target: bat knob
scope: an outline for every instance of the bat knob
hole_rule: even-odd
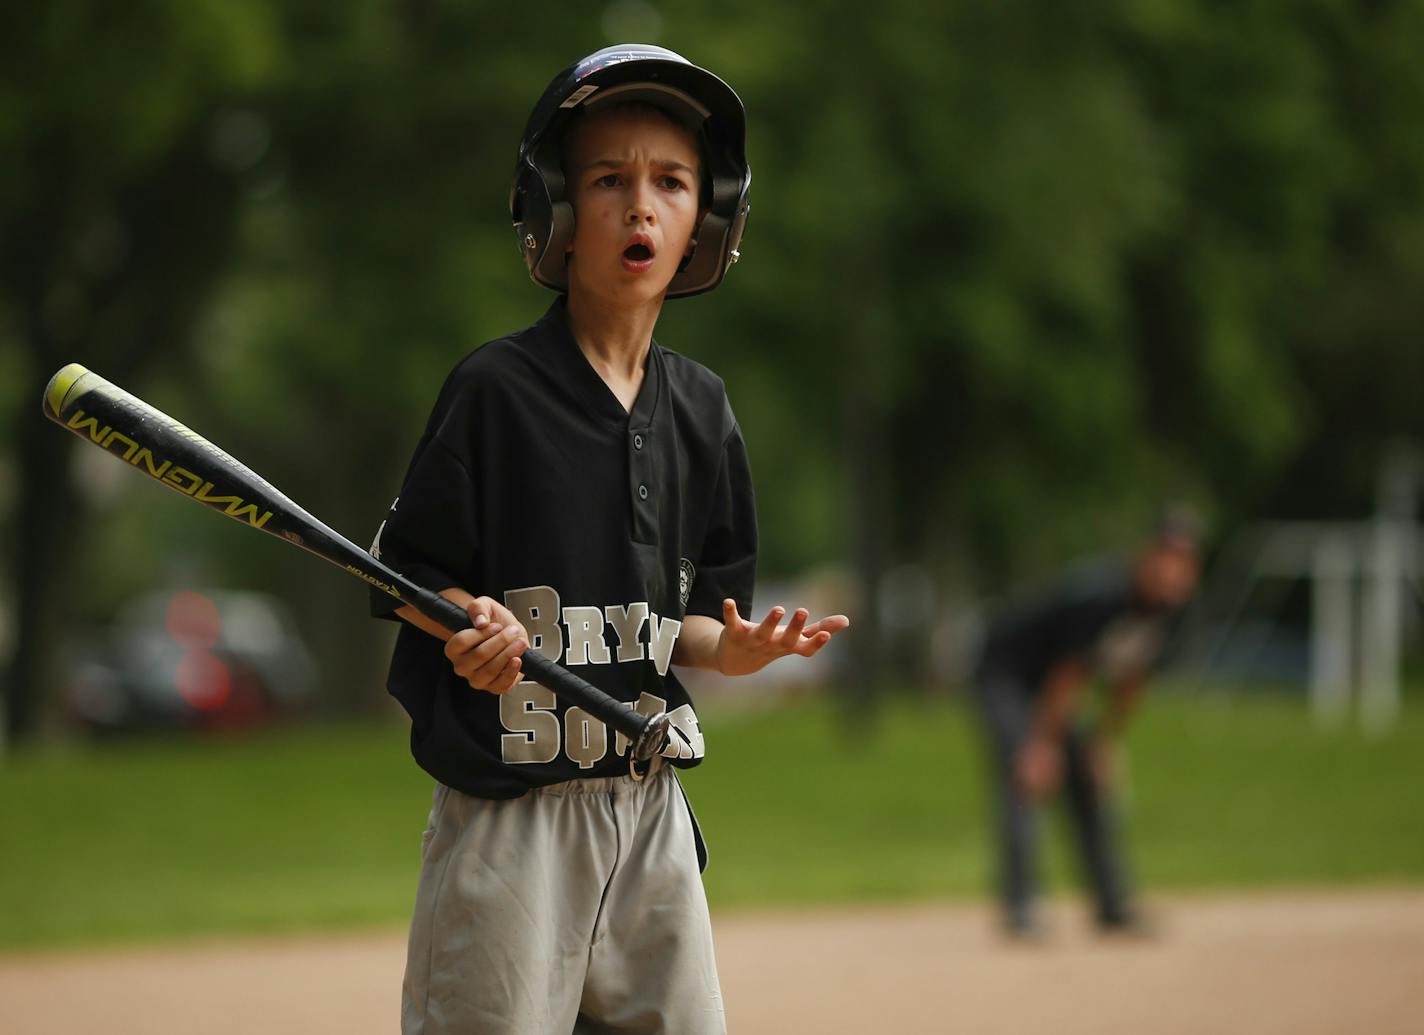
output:
[[[649,762],[666,747],[671,729],[671,722],[666,712],[660,712],[649,719],[633,745],[630,761],[634,766],[641,765],[645,771]]]

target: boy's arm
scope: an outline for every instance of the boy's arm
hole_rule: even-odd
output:
[[[681,666],[708,669],[729,676],[745,675],[758,671],[774,660],[793,654],[805,657],[812,656],[828,643],[833,635],[850,625],[845,615],[834,615],[809,624],[809,612],[803,608],[797,609],[788,625],[779,625],[786,612],[782,607],[773,607],[762,622],[754,623],[741,617],[734,601],[730,598],[723,601],[723,621],[701,615],[687,615],[673,652],[672,662]]]
[[[402,606],[394,613],[414,626],[445,642],[445,653],[455,672],[467,681],[472,688],[498,694],[505,693],[519,682],[522,669],[521,656],[529,645],[527,633],[506,608],[489,597],[476,597],[457,586],[440,591],[440,595],[465,609],[473,625],[470,629],[453,632],[409,605]]]

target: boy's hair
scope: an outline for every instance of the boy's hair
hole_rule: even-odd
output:
[[[745,112],[735,92],[719,78],[667,49],[644,45],[624,44],[597,51],[556,75],[531,113],[520,147],[510,194],[510,213],[521,252],[533,280],[557,291],[567,291],[566,249],[573,236],[574,214],[569,200],[563,158],[565,136],[585,108],[602,109],[604,105],[647,104],[692,128],[699,145],[702,168],[701,182],[705,211],[692,255],[670,282],[666,297],[694,295],[714,288],[736,260],[749,205],[750,169],[745,157]]]

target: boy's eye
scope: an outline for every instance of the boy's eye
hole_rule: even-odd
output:
[[[672,175],[668,175],[661,178],[661,183],[664,189],[671,190],[679,190],[683,189],[685,185],[678,177]]]
[[[619,181],[618,175],[610,173],[600,177],[595,182],[595,186],[606,187],[614,187],[618,185]]]

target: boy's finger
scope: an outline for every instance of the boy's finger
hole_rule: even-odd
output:
[[[487,687],[497,682],[505,673],[506,666],[523,651],[525,645],[516,640],[499,639],[493,642],[490,646],[500,646],[499,650],[481,664],[474,668],[469,677],[470,681]]]
[[[501,674],[486,690],[491,693],[502,694],[506,693],[518,683],[522,675],[522,663],[520,658],[516,656],[510,660]]]
[[[497,624],[487,623],[483,628],[463,630],[451,636],[444,646],[444,652],[449,659],[454,661],[474,650],[489,638],[499,632],[501,627]]]
[[[492,622],[486,630],[499,630],[492,633],[463,659],[465,667],[472,672],[485,666],[511,643],[517,628],[513,626],[498,627]]]
[[[802,636],[811,637],[823,631],[833,634],[849,626],[849,619],[843,615],[832,615],[812,623],[807,624],[802,631]]]
[[[809,612],[803,608],[799,608],[793,615],[791,620],[780,637],[783,643],[794,645],[799,643],[806,623],[809,618]]]
[[[794,648],[795,652],[805,657],[811,657],[829,642],[831,634],[827,632],[821,632],[812,637],[801,640]]]
[[[759,642],[769,641],[785,613],[784,608],[778,606],[772,608],[764,619],[754,630],[752,636],[753,640]]]
[[[479,629],[491,621],[495,603],[490,597],[477,597],[467,605],[466,611],[474,628]]]

